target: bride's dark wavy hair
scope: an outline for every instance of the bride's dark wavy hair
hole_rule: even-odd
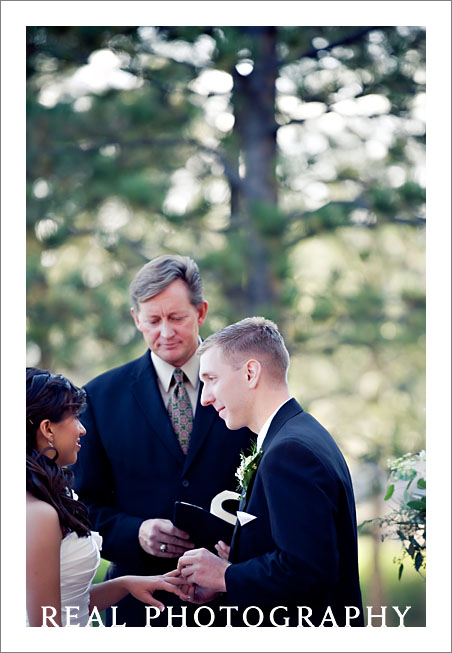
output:
[[[57,512],[63,532],[75,531],[80,537],[90,534],[91,526],[87,508],[83,503],[72,498],[73,471],[57,465],[58,451],[53,447],[47,447],[41,451],[37,450],[37,432],[42,420],[48,419],[53,422],[59,422],[71,415],[79,415],[86,405],[86,394],[84,390],[75,386],[62,375],[55,375],[46,370],[27,366],[26,373],[27,413],[26,422],[26,489],[35,497],[52,505]],[[45,454],[53,451],[53,459]]]

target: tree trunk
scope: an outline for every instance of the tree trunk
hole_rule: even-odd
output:
[[[260,224],[260,213],[264,207],[267,214],[271,206],[277,207],[277,186],[275,172],[276,151],[275,86],[278,68],[276,53],[276,27],[246,27],[252,45],[253,71],[246,77],[234,69],[233,103],[235,116],[234,130],[239,143],[242,184],[232,194],[231,206],[233,217],[232,224],[240,224],[245,251],[246,281],[243,290],[246,309],[249,314],[254,314],[277,301],[277,284],[270,267],[271,258],[268,239],[262,231]]]

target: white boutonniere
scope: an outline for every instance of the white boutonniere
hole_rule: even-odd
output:
[[[240,465],[236,471],[235,475],[239,482],[238,489],[240,492],[240,498],[243,499],[246,495],[247,490],[251,479],[256,471],[263,452],[261,448],[258,452],[256,443],[254,443],[249,455],[245,456],[243,452],[240,453]]]

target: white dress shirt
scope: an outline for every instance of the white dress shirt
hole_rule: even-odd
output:
[[[261,449],[263,442],[266,436],[271,423],[273,419],[282,406],[290,400],[290,398],[280,404],[277,408],[269,417],[264,424],[260,430],[258,434],[257,441],[257,452]]]
[[[193,417],[195,416],[200,382],[199,377],[199,358],[196,353],[181,367],[186,377],[184,380],[184,385],[187,391],[192,407],[193,413]],[[155,368],[158,380],[158,385],[166,408],[173,390],[170,386],[174,371],[176,368],[162,359],[151,351],[151,358]]]

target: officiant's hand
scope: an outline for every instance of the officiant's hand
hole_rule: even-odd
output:
[[[225,572],[230,563],[214,554],[204,548],[188,551],[178,560],[178,569],[183,577],[191,584],[195,584],[199,586],[220,592],[226,591],[225,578]]]
[[[157,557],[176,558],[182,555],[187,551],[193,549],[194,545],[189,539],[189,534],[175,527],[169,519],[147,519],[141,524],[138,535],[140,546],[148,553]]]

